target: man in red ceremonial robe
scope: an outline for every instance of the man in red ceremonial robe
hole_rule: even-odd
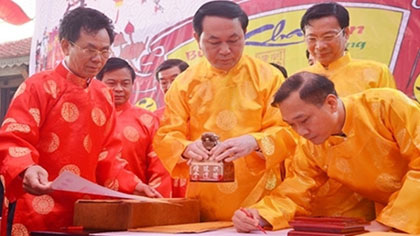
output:
[[[114,134],[116,114],[110,89],[101,82],[92,78],[101,70],[110,53],[109,49],[114,37],[111,20],[99,11],[88,8],[77,8],[65,15],[60,24],[59,35],[65,59],[54,70],[37,73],[22,83],[15,94],[0,130],[0,178],[4,178],[7,202],[17,202],[8,212],[11,217],[14,208],[13,224],[7,223],[7,233],[14,235],[26,235],[35,230],[57,230],[72,225],[73,209],[75,201],[86,196],[74,193],[52,191],[50,182],[64,171],[70,171],[82,177],[112,189],[130,193],[142,193],[152,197],[159,196],[155,190],[144,184],[131,172],[124,169],[126,162],[118,157],[121,147],[121,142]],[[2,235],[6,235],[6,223],[2,222]],[[3,219],[7,219],[6,211],[3,211]]]
[[[169,174],[153,150],[152,145],[153,138],[156,131],[159,127],[159,118],[151,112],[141,108],[136,107],[130,104],[129,100],[135,78],[135,73],[132,67],[123,59],[114,57],[109,59],[97,76],[97,79],[102,80],[114,93],[114,102],[117,113],[117,118],[116,131],[123,144],[122,157],[128,161],[127,168],[139,177],[142,182],[156,189],[163,197],[171,197],[171,179]]]

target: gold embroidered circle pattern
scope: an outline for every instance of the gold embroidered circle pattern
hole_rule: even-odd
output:
[[[91,117],[94,123],[98,126],[102,127],[106,122],[106,118],[104,113],[100,108],[94,107],[96,108],[93,108],[91,113]]]
[[[236,127],[237,123],[237,119],[235,115],[232,111],[226,110],[224,110],[219,113],[216,118],[216,125],[221,129],[225,131],[229,131]]]
[[[146,126],[150,128],[152,126],[153,122],[153,116],[152,116],[149,114],[142,114],[140,117],[141,122]]]
[[[68,122],[73,122],[77,120],[79,116],[79,112],[77,107],[75,104],[68,102],[63,103],[61,113],[61,114],[64,120]]]
[[[336,160],[334,164],[335,164],[336,168],[340,170],[344,173],[350,173],[351,169],[351,167],[348,160],[341,158],[340,158]]]
[[[12,118],[8,118],[4,120],[2,124],[2,126],[3,126],[8,123],[16,123],[16,120]]]
[[[85,150],[89,153],[91,152],[92,146],[92,141],[90,137],[90,135],[86,135],[83,141],[83,145]]]
[[[42,139],[40,143],[41,149],[46,152],[51,153],[57,150],[60,144],[60,140],[58,135],[54,133],[50,133],[50,134]]]
[[[273,155],[275,150],[275,146],[273,140],[269,137],[266,136],[261,139],[261,143],[262,147],[261,148],[264,154],[265,153],[267,155]]]
[[[13,100],[17,98],[19,96],[25,92],[26,88],[26,84],[24,81],[18,88],[14,95]]]
[[[68,164],[61,168],[61,171],[60,169],[59,174],[61,174],[65,171],[67,171],[79,176],[80,176],[80,168],[76,165],[72,164]]]
[[[105,181],[104,186],[110,189],[117,191],[119,188],[119,183],[117,179],[113,180],[111,179],[109,179]]]
[[[25,156],[26,155],[30,153],[30,149],[25,147],[9,147],[9,155],[16,158],[19,157]]]
[[[58,91],[56,82],[52,80],[48,80],[44,82],[43,86],[46,93],[51,95],[53,98],[57,98],[57,95]]]
[[[48,195],[44,195],[40,196],[35,196],[32,202],[33,209],[38,213],[42,215],[45,215],[51,212],[54,206],[54,201],[52,197]]]
[[[14,123],[12,123],[8,125],[5,131],[8,132],[14,132],[29,133],[30,131],[30,127],[28,125],[24,124]]]
[[[274,189],[276,187],[277,181],[276,175],[274,174],[272,170],[267,174],[267,175],[265,187],[266,190],[270,190],[270,191]]]
[[[217,188],[218,188],[220,192],[227,194],[230,194],[236,191],[238,187],[238,185],[236,181],[235,182],[223,183],[217,183]]]
[[[13,224],[12,229],[12,233],[10,233],[14,236],[29,236],[29,232],[26,227],[22,224]]]
[[[138,132],[134,127],[130,126],[126,126],[123,131],[123,134],[125,138],[131,142],[136,142],[138,141],[140,136]]]
[[[108,151],[104,150],[106,151],[102,151],[99,155],[98,157],[98,161],[101,161],[105,159],[108,155]]]
[[[30,107],[29,112],[32,116],[37,125],[37,127],[39,127],[40,121],[40,110],[36,108],[31,108]]]
[[[379,190],[390,193],[394,192],[400,188],[401,188],[401,184],[400,180],[396,177],[391,175],[391,174],[386,173],[382,173],[376,178],[375,183]]]

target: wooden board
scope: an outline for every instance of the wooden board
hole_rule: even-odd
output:
[[[171,203],[141,202],[134,200],[78,200],[75,205],[74,220],[73,224],[76,226],[82,226],[86,229],[115,230],[126,230],[140,227],[165,225],[191,223],[200,222],[199,204],[198,200],[192,199],[185,199],[176,198],[172,199],[166,199]]]

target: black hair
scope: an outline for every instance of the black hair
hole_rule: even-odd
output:
[[[158,74],[159,72],[164,70],[169,69],[176,66],[177,67],[181,70],[179,71],[182,72],[186,70],[189,66],[185,61],[178,59],[168,59],[161,63],[157,68],[155,72],[155,77],[158,81],[159,79]]]
[[[300,26],[302,31],[305,33],[305,26],[310,25],[310,21],[312,20],[330,16],[334,16],[337,20],[339,24],[342,29],[348,27],[349,25],[349,14],[346,8],[339,4],[334,2],[330,2],[326,3],[322,3],[318,4],[312,6],[306,11],[301,20]]]
[[[246,13],[241,9],[239,5],[233,2],[229,1],[212,1],[204,4],[198,9],[193,18],[193,26],[195,33],[197,33],[200,38],[203,30],[202,24],[205,16],[216,16],[224,18],[233,19],[238,18],[241,24],[242,28],[245,34],[248,23],[248,17]]]
[[[296,91],[299,92],[299,98],[307,103],[313,104],[317,106],[321,106],[324,102],[326,98],[329,94],[338,95],[334,87],[334,83],[326,77],[322,75],[309,72],[299,72],[291,76],[283,83],[274,96],[274,100],[271,105],[276,106],[282,102],[290,96],[290,94]]]
[[[283,75],[285,79],[286,77],[287,79],[288,75],[286,68],[276,63],[270,62],[272,63],[268,63],[278,69]]]
[[[76,42],[80,37],[80,33],[82,29],[88,33],[95,33],[102,29],[106,30],[109,36],[110,40],[110,44],[112,44],[114,40],[114,28],[112,22],[112,20],[102,13],[94,9],[82,7],[78,7],[73,10],[66,13],[60,23],[59,30],[59,40],[65,39],[72,42]]]
[[[96,76],[97,79],[102,81],[103,77],[107,72],[111,72],[118,69],[126,68],[129,70],[131,77],[133,83],[135,81],[136,75],[134,69],[130,66],[128,62],[123,59],[115,57],[110,57],[112,58],[109,58],[104,66],[101,70]]]

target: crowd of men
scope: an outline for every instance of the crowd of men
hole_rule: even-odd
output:
[[[51,182],[64,171],[69,171],[91,181],[115,190],[152,197],[186,197],[200,200],[201,221],[232,220],[237,232],[251,232],[262,227],[273,230],[289,227],[288,221],[297,215],[358,217],[371,220],[385,231],[393,230],[416,234],[420,233],[420,217],[418,205],[420,198],[420,106],[397,89],[392,74],[386,65],[372,61],[353,59],[346,49],[349,33],[349,12],[338,3],[319,3],[308,8],[301,20],[301,29],[304,34],[308,57],[312,64],[287,78],[287,74],[270,64],[243,53],[249,17],[236,3],[229,1],[212,1],[202,5],[193,16],[194,37],[204,56],[191,66],[179,59],[169,59],[156,68],[156,78],[165,94],[165,106],[154,113],[131,105],[129,100],[136,75],[129,63],[120,58],[108,58],[114,38],[112,21],[101,12],[88,8],[77,8],[66,14],[60,22],[59,39],[65,58],[54,70],[37,73],[24,81],[16,92],[0,130],[0,174],[5,190],[5,202],[3,212],[2,235],[28,235],[32,231],[60,229],[71,225],[75,200],[86,197],[82,194],[52,191]],[[235,181],[226,183],[189,182],[189,162],[202,160],[233,162],[235,167]],[[199,137],[206,132],[215,132],[221,141],[209,151],[203,145]]]

